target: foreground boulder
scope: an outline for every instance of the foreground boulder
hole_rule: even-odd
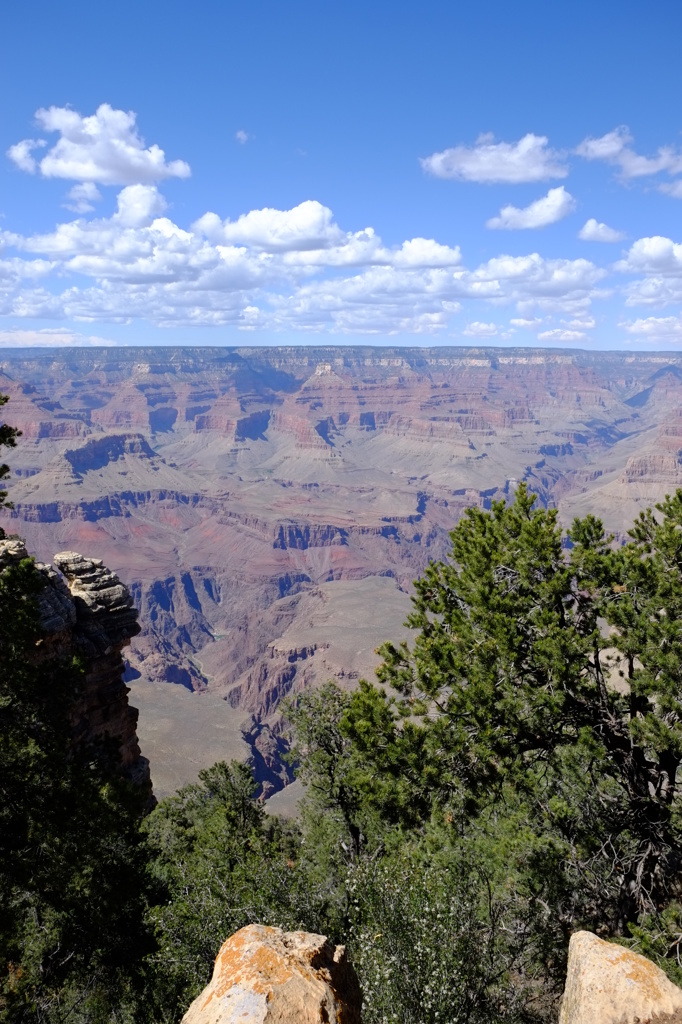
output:
[[[361,998],[358,983],[343,946],[334,947],[324,936],[302,932],[285,932],[278,928],[251,924],[237,932],[224,943],[216,960],[211,982],[190,1007],[183,1019],[183,1024],[313,1024],[324,1021],[330,1024],[360,1024]]]
[[[682,1011],[682,990],[669,981],[665,974],[648,959],[623,947],[602,940],[591,933],[582,931],[574,934],[570,941],[566,986],[561,1005],[559,1024],[631,1024],[655,1020],[661,1024],[678,1011]]]

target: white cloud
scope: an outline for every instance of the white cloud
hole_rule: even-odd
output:
[[[461,145],[438,152],[420,160],[423,169],[436,177],[486,183],[514,183],[533,182],[566,177],[569,172],[560,153],[549,148],[547,137],[528,133],[516,143],[495,142],[492,134],[481,134],[473,147]]]
[[[35,149],[44,147],[48,144],[43,140],[26,139],[9,147],[6,154],[15,164],[19,169],[32,174],[37,170],[37,163],[31,151]]]
[[[67,202],[63,203],[64,207],[78,213],[91,212],[94,208],[93,203],[100,201],[102,197],[96,185],[91,182],[85,182],[72,187],[67,194]]]
[[[243,130],[238,130],[235,134],[235,138],[238,143],[242,145],[246,144],[253,136]]]
[[[596,325],[595,317],[585,317],[583,318],[576,318],[563,322],[566,327],[582,331],[585,330],[592,330]]]
[[[629,284],[626,289],[626,306],[646,305],[664,307],[674,303],[682,302],[682,245],[662,236],[652,236],[639,239],[631,246],[624,258],[615,264],[615,269],[623,273],[639,275],[638,279]]]
[[[308,200],[289,210],[284,211],[270,208],[255,210],[241,216],[234,222],[229,220],[222,221],[215,213],[206,213],[193,226],[194,230],[203,234],[212,241],[247,245],[274,252],[291,250],[302,251],[328,248],[346,238],[341,230],[333,221],[332,211],[316,201]]]
[[[462,334],[473,337],[483,338],[497,336],[499,333],[499,327],[494,323],[488,323],[476,321],[468,323],[465,329],[463,329]]]
[[[542,228],[563,219],[575,209],[576,204],[574,199],[563,186],[548,190],[547,195],[535,201],[525,208],[517,208],[510,204],[501,209],[499,216],[489,219],[486,223],[486,227],[493,229],[503,229],[508,230]]]
[[[290,294],[273,297],[269,325],[275,328],[346,334],[359,332],[373,334],[435,334],[447,328],[450,316],[461,307],[454,295],[456,287],[452,274],[446,270],[434,268],[411,270],[382,266],[369,268],[349,277],[315,281],[301,286]]]
[[[606,272],[584,259],[570,260],[560,259],[546,260],[537,253],[514,257],[506,255],[493,258],[468,275],[461,274],[462,284],[466,284],[467,293],[470,297],[483,298],[498,303],[511,300],[518,303],[521,312],[525,312],[529,305],[535,304],[544,308],[570,311],[575,305],[582,306],[593,297],[597,283],[604,277]]]
[[[575,151],[580,156],[588,160],[599,160],[617,166],[623,179],[630,179],[653,175],[665,171],[672,175],[682,173],[682,152],[670,146],[659,147],[654,157],[646,157],[637,153],[630,145],[633,138],[627,126],[621,126],[599,138],[588,137],[581,142]]]
[[[616,264],[617,269],[622,271],[658,273],[663,274],[682,275],[682,244],[676,243],[664,236],[652,236],[638,239],[631,247],[623,260]]]
[[[253,248],[272,254],[282,254],[287,267],[313,270],[318,267],[385,265],[400,267],[434,267],[457,266],[461,261],[460,248],[443,245],[432,239],[416,238],[405,241],[399,248],[387,249],[371,227],[352,233],[343,232],[334,221],[332,211],[318,202],[308,200],[289,210],[264,209],[251,211],[234,221],[222,220],[214,213],[207,213],[194,223],[192,230],[216,244],[225,243]]]
[[[652,275],[633,282],[627,286],[625,305],[629,307],[646,306],[664,308],[675,304],[682,303],[682,278],[659,276]]]
[[[386,256],[386,261],[398,267],[438,267],[457,266],[461,261],[461,252],[458,246],[453,248],[438,243],[431,239],[415,238],[403,243],[400,249]]]
[[[599,222],[594,218],[590,218],[583,226],[577,236],[584,241],[607,242],[617,242],[622,240],[626,237],[624,233],[610,227],[603,222]]]
[[[659,191],[674,198],[682,199],[682,179],[678,179],[670,183],[661,183],[658,187]]]
[[[155,186],[149,186],[137,184],[128,186],[119,193],[117,199],[117,212],[114,216],[122,224],[127,227],[139,227],[148,224],[165,210],[167,205],[164,198],[158,192]]]
[[[585,138],[576,148],[575,152],[580,156],[588,160],[600,160],[610,162],[616,162],[623,151],[632,140],[632,137],[627,126],[621,126],[599,138],[589,137]]]
[[[29,330],[13,328],[8,330],[0,330],[0,347],[58,347],[113,346],[117,343],[97,336],[85,336],[69,330],[53,329]]]
[[[586,335],[581,331],[566,329],[557,328],[541,332],[537,336],[539,341],[550,342],[558,342],[570,344],[585,339]]]
[[[544,321],[540,318],[536,317],[534,318],[512,318],[510,321],[511,325],[518,328],[525,329],[537,329]]]
[[[59,132],[60,138],[38,162],[32,155],[32,150],[46,146],[45,140],[23,140],[8,149],[8,155],[19,168],[30,172],[39,170],[42,176],[61,178],[107,185],[149,184],[171,177],[187,178],[190,174],[189,164],[181,160],[166,162],[164,151],[157,144],[147,147],[137,131],[135,113],[113,109],[109,104],[101,104],[94,115],[84,116],[67,107],[52,107],[36,111],[36,120],[45,132]]]
[[[281,327],[347,333],[362,330],[361,323],[366,322],[368,331],[395,333],[403,331],[436,333],[447,324],[448,315],[466,300],[486,301],[495,306],[515,305],[523,311],[534,307],[563,311],[581,311],[588,305],[604,272],[588,261],[544,260],[537,254],[525,257],[502,256],[489,261],[472,271],[463,267],[408,270],[386,266],[369,268],[346,278],[334,278],[302,285],[289,296],[279,296],[275,303],[274,325]]]
[[[618,325],[625,329],[627,333],[640,339],[652,342],[682,343],[682,314],[677,316],[640,318],[630,322],[625,322]]]
[[[161,325],[233,325],[246,330],[258,328],[376,334],[414,333],[435,334],[448,328],[452,314],[471,300],[497,307],[513,305],[524,318],[537,308],[578,317],[587,309],[605,272],[587,260],[546,260],[538,255],[497,257],[472,270],[463,264],[460,249],[418,237],[389,248],[371,228],[346,233],[336,224],[330,209],[311,201],[289,210],[254,210],[232,222],[208,213],[187,231],[164,214],[165,203],[155,186],[136,184],[120,190],[117,210],[110,218],[78,218],[58,225],[53,232],[25,237],[0,230],[0,245],[38,258],[14,256],[0,260],[0,309],[5,315],[115,322],[142,319]],[[471,331],[489,329],[484,317],[472,318]]]

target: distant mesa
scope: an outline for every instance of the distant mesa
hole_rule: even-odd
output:
[[[119,434],[92,438],[79,448],[64,450],[63,457],[78,475],[103,468],[111,463],[129,455],[139,459],[154,459],[158,457],[142,434]]]

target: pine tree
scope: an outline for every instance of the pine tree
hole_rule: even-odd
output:
[[[16,440],[21,434],[20,430],[3,423],[0,426],[0,448],[5,447],[12,448],[16,447]],[[0,507],[12,508],[12,503],[7,500],[7,491],[0,489]],[[10,469],[8,465],[4,463],[0,465],[0,483],[9,476]],[[0,409],[9,401],[8,396],[0,393]],[[4,536],[4,532],[0,526],[0,540]]]
[[[441,799],[460,792],[474,811],[515,794],[533,805],[534,827],[557,842],[563,869],[573,866],[574,906],[566,910],[567,927],[581,917],[626,935],[629,925],[667,905],[680,892],[682,857],[681,803],[676,777],[682,757],[682,491],[640,516],[626,544],[616,550],[595,517],[574,522],[565,547],[555,511],[536,506],[534,497],[521,485],[513,503],[495,502],[490,511],[470,509],[452,533],[451,560],[431,564],[417,584],[413,611],[407,623],[418,631],[413,645],[385,644],[379,678],[403,693],[409,713],[420,714],[426,736],[424,771],[430,765]]]

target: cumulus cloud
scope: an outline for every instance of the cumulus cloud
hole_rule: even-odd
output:
[[[610,227],[603,222],[599,222],[594,218],[589,218],[578,233],[578,237],[584,241],[609,242],[616,242],[621,241],[626,237],[624,233]]]
[[[93,203],[100,201],[102,197],[96,185],[91,182],[85,182],[72,187],[67,194],[67,201],[63,204],[65,208],[69,209],[77,213],[91,212],[94,208]]]
[[[386,261],[398,267],[438,267],[457,266],[461,261],[461,252],[459,246],[453,248],[436,242],[431,239],[415,238],[404,242],[400,248],[390,255]],[[381,250],[377,258],[382,259],[387,250]]]
[[[485,183],[514,183],[533,182],[566,177],[569,172],[561,154],[548,147],[548,138],[528,133],[516,143],[495,142],[493,134],[481,134],[472,147],[461,145],[438,152],[420,160],[423,169],[435,177]]]
[[[431,277],[433,271],[420,274],[396,271],[392,268],[373,268],[349,278],[306,284],[290,294],[273,297],[268,322],[275,329],[295,329],[307,332],[324,332],[340,334],[437,334],[447,328],[451,314],[459,309],[459,304],[446,298]]]
[[[26,139],[13,145],[7,150],[7,155],[15,164],[20,169],[31,174],[35,173],[37,166],[36,159],[32,156],[32,151],[36,149],[45,147],[47,144],[45,140]]]
[[[47,145],[45,140],[24,139],[7,150],[8,157],[21,169],[33,173],[38,170],[42,176],[108,185],[150,184],[171,177],[187,178],[190,174],[190,166],[182,160],[166,161],[164,151],[156,144],[146,147],[136,128],[136,113],[114,109],[107,103],[99,105],[94,115],[85,116],[67,107],[40,108],[36,113],[36,119],[40,127],[46,132],[59,134],[59,138],[39,161],[32,155],[33,151]]]
[[[290,210],[285,211],[268,208],[250,211],[233,222],[228,219],[223,221],[214,213],[207,213],[193,225],[193,229],[203,234],[212,241],[251,246],[270,251],[284,251],[291,250],[302,251],[328,248],[346,238],[341,230],[333,221],[332,211],[316,201],[307,200]]]
[[[653,175],[665,171],[672,175],[682,173],[682,152],[670,146],[659,147],[655,156],[648,157],[638,154],[632,147],[633,138],[627,126],[620,126],[600,137],[588,137],[579,144],[575,151],[580,156],[588,160],[599,160],[618,167],[620,175],[624,180]]]
[[[461,333],[467,336],[481,338],[493,337],[499,335],[499,327],[494,323],[488,323],[476,321],[467,324],[466,328]]]
[[[599,160],[611,162],[616,162],[631,141],[632,137],[627,126],[621,126],[600,137],[586,137],[576,148],[575,152],[580,156],[588,160]]]
[[[253,136],[245,131],[240,129],[235,134],[235,138],[238,143],[242,145],[246,144]]]
[[[575,209],[576,204],[574,198],[563,186],[548,190],[547,195],[535,201],[525,208],[519,208],[509,205],[502,208],[498,216],[490,219],[486,223],[486,227],[493,229],[503,229],[508,230],[542,228],[563,219]]]
[[[604,272],[588,261],[545,260],[536,253],[526,257],[503,256],[488,261],[474,270],[463,268],[426,268],[408,271],[397,267],[371,267],[346,278],[336,278],[304,284],[289,296],[279,296],[275,305],[275,324],[281,327],[348,333],[362,329],[360,325],[366,316],[369,331],[392,333],[403,331],[435,333],[447,325],[448,315],[467,300],[478,300],[497,306],[514,305],[521,310],[536,308],[564,311],[580,311],[588,305]]]
[[[630,335],[642,340],[651,342],[682,343],[682,314],[677,316],[640,318],[633,321],[620,324]]]
[[[617,269],[626,272],[642,272],[677,275],[682,275],[682,243],[676,243],[664,236],[652,236],[639,239],[633,243],[624,259],[616,264]]]
[[[25,236],[0,231],[0,247],[22,253],[0,260],[0,309],[5,315],[118,322],[141,318],[159,325],[233,325],[243,330],[266,329],[379,334],[413,333],[436,334],[448,328],[451,317],[466,301],[514,307],[523,318],[537,309],[580,317],[597,294],[604,272],[588,260],[545,260],[538,254],[496,257],[473,269],[465,266],[459,249],[427,238],[412,238],[389,248],[370,226],[354,233],[341,230],[329,209],[311,200],[289,210],[254,210],[231,222],[209,213],[186,230],[167,216],[164,200],[154,185],[134,184],[120,190],[116,213],[106,218],[77,217],[44,234]],[[471,319],[472,337],[496,328],[481,317]]]
[[[626,274],[639,275],[637,279],[626,286],[626,305],[631,306],[643,305],[648,306],[657,305],[661,307],[682,301],[682,244],[663,236],[652,236],[639,239],[633,243],[623,259],[615,263],[615,269]]]
[[[545,259],[536,252],[527,256],[502,256],[493,258],[469,274],[462,274],[460,280],[468,297],[486,299],[496,305],[512,302],[516,304],[518,312],[524,315],[536,309],[577,314],[585,309],[595,297],[603,297],[602,293],[597,286],[607,273],[587,260]]]
[[[71,347],[114,346],[116,342],[97,336],[85,336],[69,330],[52,329],[29,330],[13,328],[6,330],[0,330],[0,347]]]
[[[592,330],[596,325],[595,317],[576,318],[563,322],[566,327],[583,331],[584,330]]]
[[[541,332],[537,335],[538,340],[551,343],[556,342],[570,344],[586,339],[586,335],[580,331],[561,328],[556,328]]]
[[[117,212],[114,216],[122,224],[127,227],[139,227],[149,223],[166,209],[166,201],[154,186],[147,186],[138,184],[128,186],[119,193],[117,199]]]
[[[332,211],[318,202],[308,200],[289,210],[264,209],[251,211],[234,221],[222,220],[214,213],[207,213],[193,224],[192,230],[216,244],[225,243],[282,255],[287,267],[309,268],[339,266],[391,265],[399,267],[424,267],[455,266],[461,262],[461,249],[441,244],[432,239],[414,238],[393,249],[384,247],[379,237],[370,226],[358,232],[344,232],[334,221]]]
[[[543,322],[542,318],[535,317],[533,318],[512,318],[510,322],[512,326],[523,329],[537,329]]]

